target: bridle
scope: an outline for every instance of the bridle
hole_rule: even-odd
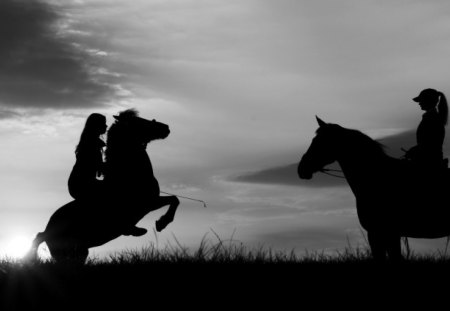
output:
[[[345,179],[345,176],[341,176],[336,174],[330,173],[328,172],[337,172],[342,173],[342,170],[331,169],[323,168],[318,171],[320,172],[333,177]]]

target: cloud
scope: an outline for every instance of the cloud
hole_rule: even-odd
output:
[[[346,184],[345,180],[318,173],[312,180],[303,180],[298,177],[297,172],[298,163],[293,164],[260,170],[260,171],[243,174],[233,178],[232,181],[250,183],[273,184],[310,187],[328,187],[341,186]]]
[[[287,185],[309,187],[332,187],[346,185],[345,179],[336,178],[322,174],[315,174],[312,180],[300,180],[297,174],[297,169],[298,163],[268,168],[253,172],[245,173],[231,177],[230,181],[250,183]],[[386,152],[391,156],[396,157],[400,157],[404,154],[401,148],[408,149],[416,144],[415,130],[409,130],[377,139],[386,147]],[[449,144],[444,144],[444,155],[450,155],[450,148]]]
[[[16,118],[21,116],[21,114],[17,112],[10,110],[5,109],[1,109],[0,112],[0,120],[12,118]]]
[[[95,57],[105,57],[104,53],[93,55],[90,50],[81,46],[74,41],[74,36],[70,34],[70,25],[64,24],[67,17],[64,13],[61,6],[56,6],[42,1],[2,0],[0,6],[0,104],[7,107],[36,108],[66,108],[99,106],[115,95],[115,89],[110,76],[106,80],[98,72],[99,63]]]

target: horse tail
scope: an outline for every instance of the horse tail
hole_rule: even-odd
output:
[[[37,254],[38,248],[41,243],[45,242],[47,237],[45,232],[39,232],[36,236],[32,242],[32,244],[30,249],[24,258],[28,261],[36,260],[38,258]]]
[[[438,105],[438,112],[442,122],[444,126],[447,125],[448,121],[448,107],[447,100],[445,96],[442,92],[439,92],[440,98]]]

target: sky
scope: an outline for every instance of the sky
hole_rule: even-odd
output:
[[[93,257],[156,243],[162,245],[180,243],[195,250],[204,236],[217,243],[217,236],[250,246],[264,246],[283,251],[337,251],[351,245],[364,244],[363,231],[358,223],[353,195],[344,181],[318,175],[311,181],[298,180],[295,167],[314,136],[317,126],[315,114],[329,122],[360,130],[384,143],[392,155],[401,156],[400,148],[414,145],[416,128],[423,114],[412,100],[424,88],[432,87],[450,95],[448,60],[450,49],[450,5],[446,1],[298,0],[138,0],[126,2],[115,0],[1,0],[0,5],[0,139],[0,254],[14,236],[32,237],[44,228],[52,212],[72,199],[67,191],[67,180],[75,160],[74,150],[87,116],[94,111],[104,114],[111,125],[114,113],[135,107],[143,118],[158,120],[170,125],[171,133],[167,140],[152,142],[147,149],[162,190],[207,201],[207,209],[192,201],[182,200],[175,222],[161,233],[152,233],[154,222],[164,211],[152,212],[139,223],[151,232],[140,238],[123,237],[90,251]],[[426,251],[444,249],[445,240],[413,240],[416,249]],[[446,142],[445,153],[450,153]]]

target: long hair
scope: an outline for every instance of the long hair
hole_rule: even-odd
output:
[[[113,116],[116,120],[110,127],[107,134],[106,149],[105,154],[107,163],[113,156],[113,154],[117,154],[120,150],[124,148],[124,144],[130,143],[132,137],[130,137],[131,133],[128,126],[129,122],[140,115],[136,109],[127,109],[127,110],[120,112],[117,116]]]
[[[81,151],[96,146],[99,133],[98,132],[99,127],[103,125],[106,119],[104,115],[97,113],[92,113],[87,119],[83,130],[81,134],[79,143],[76,148],[75,153],[77,154]]]
[[[442,92],[438,92],[438,93],[440,97],[439,102],[437,106],[438,110],[438,113],[442,122],[444,126],[446,126],[448,122],[448,106],[447,101],[445,96]]]

